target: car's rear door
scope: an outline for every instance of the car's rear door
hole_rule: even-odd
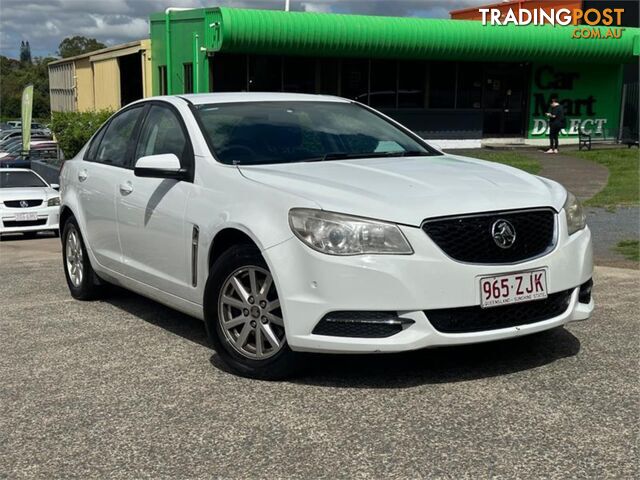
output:
[[[110,120],[109,124],[98,134],[92,143],[82,164],[76,171],[85,226],[83,233],[87,238],[87,242],[99,263],[104,266],[119,272],[122,270],[122,254],[118,236],[116,220],[116,192],[121,181],[130,167],[130,158],[135,148],[135,137],[144,109],[144,105],[137,105],[120,112]]]
[[[132,278],[183,298],[189,298],[192,287],[192,245],[193,225],[187,225],[184,220],[187,201],[194,184],[189,180],[137,177],[132,170],[127,170],[120,176],[117,194],[117,210],[120,240],[122,246],[126,274]],[[188,133],[178,111],[170,104],[163,102],[152,102],[147,112],[141,128],[136,150],[132,158],[132,165],[143,156],[173,153],[179,158],[182,167],[188,171],[192,179],[194,162],[192,148]]]

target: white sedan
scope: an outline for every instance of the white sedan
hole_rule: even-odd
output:
[[[301,366],[299,352],[375,353],[498,340],[535,333],[589,317],[594,307],[591,291],[593,267],[591,237],[580,202],[557,183],[507,166],[442,153],[391,119],[360,103],[334,97],[292,94],[224,93],[150,98],[131,104],[113,116],[72,161],[65,162],[61,175],[63,250],[66,277],[71,294],[78,299],[95,298],[104,282],[115,283],[204,320],[211,342],[220,356],[238,374],[262,378],[280,378]]]
[[[42,177],[32,170],[8,168],[0,170],[0,234],[13,233],[35,234],[40,231],[51,231],[57,234],[59,225],[59,214],[60,196],[57,190],[58,185],[49,185]]]

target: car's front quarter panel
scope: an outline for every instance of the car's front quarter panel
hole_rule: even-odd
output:
[[[216,237],[222,230],[235,229],[247,235],[261,251],[265,251],[294,237],[288,223],[288,210],[294,206],[299,207],[318,208],[317,204],[290,194],[245,178],[235,166],[219,164],[211,157],[196,157],[196,176],[185,214],[186,225],[198,225],[199,233],[198,266],[198,287],[192,291],[189,300],[199,303],[203,302],[204,288],[209,272],[210,253]]]

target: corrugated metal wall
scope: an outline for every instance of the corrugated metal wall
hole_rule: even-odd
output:
[[[146,97],[152,96],[152,73],[151,50],[151,40],[141,40],[141,50],[140,54],[141,58],[143,81],[143,95],[146,99]]]
[[[49,78],[51,107],[51,111],[61,112],[76,111],[77,107],[75,88],[75,66],[73,61],[72,61],[49,66]]]
[[[516,26],[512,24],[501,26],[484,25],[476,21],[389,17],[227,8],[220,7],[205,10],[205,24],[213,27],[206,30],[205,46],[210,50],[237,53],[376,58],[489,61],[557,61],[612,63],[620,63],[633,60],[634,44],[640,36],[640,28],[625,28],[620,38],[604,40],[573,39],[574,28],[553,26]],[[601,31],[604,39],[607,27],[589,27]]]
[[[117,58],[111,58],[109,59],[93,62],[93,78],[95,97],[95,110],[107,109],[112,110],[118,110],[121,106],[120,83],[120,72]]]
[[[94,102],[95,104],[94,94],[93,75],[92,66],[89,58],[82,58],[75,61],[76,71],[77,110],[81,112],[94,110]]]
[[[136,54],[140,56],[140,64],[142,83],[142,97],[152,96],[151,42],[147,40],[140,40],[98,51],[49,64],[51,111],[89,111],[105,109],[116,110],[121,108],[122,99],[120,89],[121,81],[121,73],[127,74],[120,71],[119,60],[122,56]]]

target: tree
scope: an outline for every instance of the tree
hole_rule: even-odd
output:
[[[49,85],[47,64],[55,59],[37,57],[30,63],[25,63],[2,56],[0,56],[0,93],[0,116],[4,119],[16,119],[21,117],[21,101],[23,88],[29,84],[34,84],[33,113],[33,118],[44,119],[49,117]]]
[[[61,58],[66,58],[91,52],[104,48],[106,48],[106,45],[98,41],[94,38],[89,38],[82,36],[66,37],[59,45],[58,54]]]
[[[23,63],[30,63],[32,62],[30,46],[28,40],[26,43],[23,41],[21,42],[20,53],[20,61]]]

